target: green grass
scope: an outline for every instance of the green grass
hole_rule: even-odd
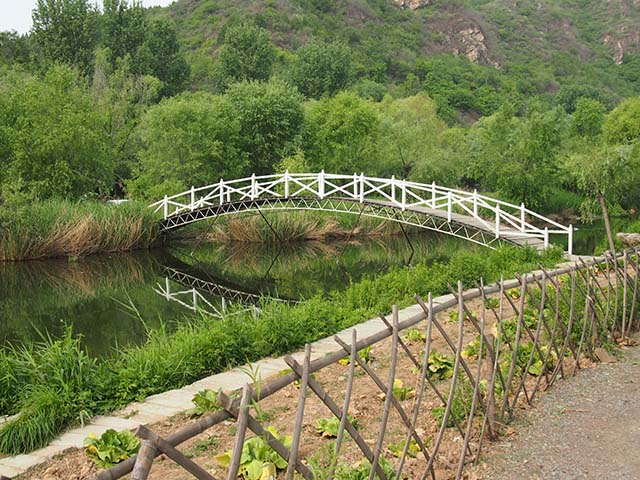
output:
[[[99,361],[90,359],[70,333],[60,340],[47,340],[34,346],[0,349],[0,379],[8,379],[0,384],[0,396],[3,400],[1,414],[20,412],[18,418],[0,429],[0,453],[11,454],[24,453],[45,445],[63,429],[95,414],[105,413],[152,394],[183,386],[205,376],[226,370],[231,367],[271,355],[280,355],[375,316],[381,311],[388,312],[395,302],[401,307],[412,304],[414,293],[425,297],[430,290],[434,295],[446,294],[448,284],[461,280],[467,286],[471,286],[482,277],[488,282],[536,268],[541,263],[550,267],[563,257],[559,250],[551,250],[541,255],[530,249],[505,248],[500,250],[460,254],[448,263],[420,264],[412,268],[399,268],[373,278],[366,278],[341,292],[332,292],[328,297],[316,296],[302,304],[291,306],[265,300],[259,317],[247,312],[229,316],[222,321],[203,315],[191,315],[172,334],[164,329],[150,331],[147,342],[143,346],[123,348],[119,355]]]
[[[151,210],[141,203],[129,202],[119,205],[91,201],[73,202],[61,200],[50,200],[17,207],[0,207],[0,261],[10,261],[56,257],[79,257],[101,252],[116,252],[150,247],[157,240],[159,232],[157,219]]]

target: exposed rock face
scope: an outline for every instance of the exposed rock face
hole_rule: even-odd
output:
[[[430,0],[395,0],[400,7],[404,9],[416,10],[430,4]]]
[[[619,233],[615,236],[624,243],[629,246],[633,246],[640,245],[640,234],[634,233]]]
[[[629,51],[637,51],[640,41],[640,31],[632,26],[619,25],[614,31],[606,34],[602,39],[603,43],[613,49],[613,59],[616,64],[622,64],[625,53]],[[631,11],[637,9],[640,5],[640,0],[608,0],[607,7],[607,12],[610,17],[615,18],[623,18],[629,15]]]
[[[460,47],[455,47],[453,51],[457,55],[463,54],[471,61],[475,63],[484,63],[499,67],[498,63],[490,59],[489,55],[489,51],[487,47],[485,35],[479,26],[475,25],[463,29],[458,32],[457,35]]]

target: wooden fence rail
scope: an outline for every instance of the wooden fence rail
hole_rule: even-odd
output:
[[[598,356],[639,328],[638,270],[639,252],[637,247],[617,254],[584,260],[550,271],[542,269],[511,280],[464,291],[460,282],[442,302],[415,297],[423,312],[401,321],[395,305],[390,318],[380,315],[387,329],[360,340],[353,328],[350,343],[337,336],[333,337],[342,350],[312,361],[310,345],[306,345],[303,363],[288,355],[284,359],[292,371],[259,385],[247,384],[235,399],[219,392],[220,410],[207,415],[164,438],[142,426],[135,432],[143,441],[139,455],[96,475],[94,480],[113,480],[133,471],[132,480],[147,480],[155,457],[162,453],[200,480],[217,478],[174,447],[226,420],[236,421],[236,432],[226,479],[236,479],[241,467],[241,451],[249,430],[261,438],[288,463],[278,478],[293,479],[295,475],[307,479],[334,478],[342,455],[361,458],[371,465],[368,478],[384,480],[407,478],[462,478],[468,465],[478,460],[487,440],[497,439],[505,425],[512,420],[518,408],[532,404],[537,394],[553,385],[557,379],[574,374],[584,363],[598,361]],[[305,410],[311,401],[323,406],[340,422],[331,459],[321,475],[310,466],[304,426]],[[288,443],[272,432],[258,417],[255,405],[299,380],[300,384],[294,421],[290,422],[292,441]],[[373,419],[375,435],[361,433],[349,412],[354,412],[359,399],[354,394],[356,382],[370,382],[369,396],[380,392],[379,414]],[[346,356],[349,360],[344,386],[337,390],[335,382],[324,382],[315,376]],[[418,372],[412,399],[401,396],[395,383],[408,365]],[[390,353],[384,367],[369,365],[362,350],[373,345]],[[423,334],[417,343],[402,333],[410,328]],[[390,443],[399,437],[402,446],[391,455]],[[449,359],[446,370],[436,362],[438,358]]]

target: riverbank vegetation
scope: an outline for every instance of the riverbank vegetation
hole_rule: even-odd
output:
[[[73,257],[84,256],[99,252],[110,253],[151,247],[158,241],[159,229],[157,219],[153,213],[146,205],[135,202],[128,202],[118,205],[93,201],[78,202],[55,200],[49,200],[26,205],[0,207],[0,261],[28,260],[55,257]]]
[[[432,292],[436,295],[446,293],[450,282],[459,279],[469,286],[483,278],[488,282],[536,268],[541,263],[550,267],[562,258],[562,253],[554,249],[541,254],[529,249],[504,248],[496,251],[460,254],[448,263],[420,264],[411,269],[397,268],[386,274],[364,279],[341,292],[333,292],[326,297],[314,296],[302,304],[292,306],[265,300],[259,313],[237,311],[221,320],[203,314],[190,316],[172,333],[162,328],[150,331],[147,342],[143,346],[121,348],[117,355],[103,360],[91,359],[70,330],[64,337],[20,346],[5,346],[0,349],[0,415],[18,415],[0,428],[0,452],[7,454],[24,453],[45,445],[65,427],[88,420],[93,415],[108,412],[151,394],[182,386],[204,376],[225,370],[233,366],[271,355],[279,355],[372,317],[396,303],[403,307],[411,304],[415,293],[422,295]]]

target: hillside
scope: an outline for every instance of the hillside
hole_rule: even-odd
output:
[[[284,64],[289,54],[311,39],[339,40],[350,46],[355,62],[355,77],[393,85],[401,83],[412,73],[425,80],[424,63],[440,57],[466,71],[473,71],[473,67],[454,62],[442,54],[452,54],[467,58],[484,69],[497,70],[497,74],[489,73],[493,89],[505,91],[496,84],[514,79],[518,91],[526,95],[557,92],[563,85],[593,86],[612,102],[640,92],[640,0],[460,0],[456,1],[434,0],[242,0],[179,0],[155,15],[169,15],[176,23],[180,40],[192,64],[197,82],[206,89],[206,60],[216,55],[218,35],[229,21],[248,21],[267,29],[281,52],[281,60]]]

